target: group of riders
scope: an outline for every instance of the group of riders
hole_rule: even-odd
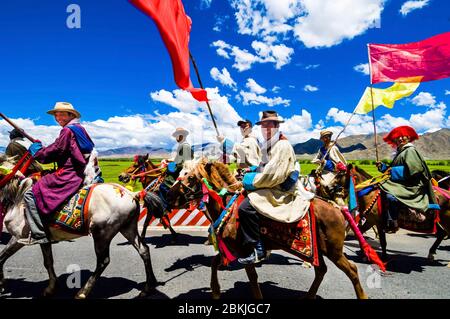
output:
[[[227,163],[236,162],[242,178],[240,182],[247,195],[238,208],[241,233],[244,245],[249,253],[237,260],[243,264],[253,264],[266,259],[266,250],[263,244],[259,227],[260,215],[282,222],[290,223],[297,220],[299,212],[303,209],[306,195],[299,185],[300,167],[293,148],[287,137],[281,131],[280,126],[284,122],[275,111],[264,111],[260,120],[256,123],[261,129],[263,141],[259,142],[254,134],[252,122],[248,120],[242,120],[237,123],[242,135],[242,142],[235,143],[223,136],[216,136],[223,152],[222,160]],[[47,113],[54,116],[56,121],[62,128],[59,136],[54,143],[45,147],[38,141],[32,143],[27,141],[21,130],[15,129],[10,132],[10,143],[6,150],[6,155],[22,157],[28,150],[34,160],[29,170],[40,173],[43,169],[40,164],[57,163],[57,168],[36,178],[32,188],[25,194],[25,213],[31,230],[28,238],[20,240],[22,244],[41,244],[49,242],[47,222],[51,215],[63,206],[85,184],[88,165],[94,163],[94,175],[90,181],[95,183],[102,182],[95,153],[93,141],[80,123],[80,114],[69,102],[59,102]],[[399,228],[397,223],[399,207],[404,205],[424,214],[430,209],[439,209],[432,187],[430,172],[425,161],[412,143],[419,138],[414,129],[408,126],[401,126],[394,129],[384,137],[384,141],[396,149],[395,157],[389,166],[381,162],[376,163],[378,171],[390,176],[379,185],[388,203],[386,229],[394,232]],[[333,132],[325,129],[319,133],[323,145],[311,163],[318,164],[316,172],[317,188],[337,187],[332,183],[336,175],[347,171],[347,162],[332,137]],[[185,163],[194,159],[193,149],[187,141],[188,131],[178,127],[172,135],[179,144],[174,158],[163,162],[166,167],[165,176],[157,191],[158,195],[165,204],[164,208],[168,210],[167,195],[170,189],[177,181]],[[344,198],[334,198],[338,201]]]

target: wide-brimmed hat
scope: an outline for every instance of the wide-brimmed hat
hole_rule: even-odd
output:
[[[178,128],[176,128],[176,129],[172,134],[173,137],[176,137],[180,135],[185,136],[187,136],[189,133],[190,132],[185,129],[180,127]]]
[[[333,134],[333,132],[329,130],[322,130],[320,133],[320,138],[321,138],[325,136],[330,136],[330,138]]]
[[[284,119],[283,121],[278,115],[276,111],[271,111],[271,110],[269,111],[263,111],[262,117],[260,121],[256,122],[256,125],[259,125],[264,122],[270,121],[274,121],[280,123],[284,123]]]
[[[250,126],[251,127],[253,126],[251,121],[247,119],[243,120],[241,120],[237,122],[237,126],[242,126],[240,125],[248,123]]]
[[[78,118],[82,117],[81,116],[81,114],[76,110],[75,109],[71,103],[65,102],[57,102],[52,110],[51,110],[46,113],[53,115],[57,112],[67,112],[73,114]]]
[[[385,136],[383,138],[384,141],[391,145],[396,146],[395,139],[399,138],[400,137],[406,136],[408,137],[410,142],[411,142],[420,138],[419,137],[416,131],[410,126],[400,126],[395,128]]]

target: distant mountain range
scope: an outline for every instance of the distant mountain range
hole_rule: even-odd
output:
[[[420,136],[419,140],[415,141],[414,144],[425,159],[435,160],[440,159],[450,159],[450,129],[445,128],[431,133],[426,133]],[[374,134],[370,135],[355,135],[346,137],[338,140],[338,146],[346,158],[351,160],[360,159],[375,159],[376,155],[374,144]],[[312,139],[306,142],[294,145],[294,149],[297,155],[301,158],[312,158],[317,152],[321,144],[319,140]],[[386,133],[377,134],[379,159],[390,159],[391,155],[394,150],[387,144],[383,141],[383,137]]]
[[[417,148],[426,159],[450,159],[450,129],[442,129],[432,133],[426,133],[420,136],[419,140],[414,142]],[[338,146],[346,158],[351,160],[360,159],[375,159],[374,135],[352,135],[338,140]],[[100,157],[105,158],[132,157],[136,154],[149,154],[152,157],[168,158],[171,154],[172,150],[163,148],[147,147],[126,147],[108,150],[99,152]],[[295,153],[301,158],[309,159],[313,158],[322,144],[319,139],[311,139],[305,142],[293,145]],[[383,136],[387,133],[381,133],[377,135],[379,156],[380,159],[390,159],[393,149],[382,140]],[[207,152],[212,149],[215,145],[214,143],[206,143],[199,145],[194,145],[194,152],[202,151]],[[5,151],[1,148],[0,148],[0,153]]]

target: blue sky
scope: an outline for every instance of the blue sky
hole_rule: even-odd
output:
[[[355,66],[367,63],[367,43],[407,43],[421,40],[450,30],[450,3],[446,0],[334,0],[184,0],[185,11],[193,20],[190,48],[198,63],[204,86],[211,88],[210,99],[222,132],[237,138],[238,132],[233,125],[238,118],[257,120],[260,112],[267,109],[277,110],[287,121],[285,130],[295,143],[315,137],[320,129],[326,126],[337,132],[356,105],[369,81],[369,76],[355,70]],[[178,125],[197,131],[191,138],[211,140],[213,136],[205,105],[196,103],[175,86],[169,57],[153,22],[125,0],[102,0],[40,1],[24,0],[19,3],[11,1],[3,3],[0,13],[0,37],[2,48],[0,55],[0,110],[20,123],[37,137],[50,143],[58,131],[52,117],[44,113],[58,101],[69,101],[83,114],[82,118],[102,149],[129,145],[168,145],[172,143],[170,132]],[[393,110],[377,108],[380,130],[388,130],[395,124],[416,124],[419,132],[450,126],[450,120],[446,105],[450,96],[450,79],[421,83],[415,95],[398,103]],[[68,4],[78,4],[81,9],[81,29],[69,29],[66,25]],[[368,117],[359,116],[347,133],[370,133]],[[0,127],[0,146],[5,145],[7,127],[3,123]],[[218,55],[219,42],[229,58]],[[192,69],[191,75],[194,85],[198,83]],[[258,16],[265,24],[256,23]],[[391,84],[375,85],[381,88]],[[307,86],[314,91],[304,90]]]

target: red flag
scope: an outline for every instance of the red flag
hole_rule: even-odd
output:
[[[369,60],[371,68],[371,83],[386,82],[408,82],[407,78],[412,77],[423,76],[421,82],[442,79],[450,76],[450,31],[427,39],[419,42],[404,44],[369,44]]]
[[[176,83],[181,89],[189,91],[196,100],[201,101],[208,101],[206,90],[194,88],[190,79],[189,48],[188,49],[190,31],[192,22],[190,18],[185,13],[181,0],[128,0],[135,6],[153,19],[158,29],[171,58],[175,80]]]

